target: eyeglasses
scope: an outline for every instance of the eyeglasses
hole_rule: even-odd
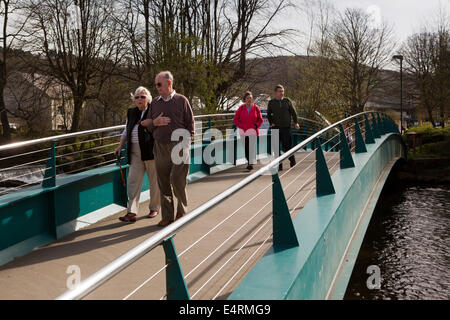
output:
[[[146,96],[135,96],[135,98],[136,100],[140,98],[142,99],[146,99],[148,97]]]
[[[155,84],[157,88],[158,87],[161,87],[163,85],[161,84],[163,83],[159,82]]]

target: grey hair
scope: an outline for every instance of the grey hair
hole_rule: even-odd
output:
[[[172,83],[173,86],[174,79],[173,74],[169,71],[162,71],[157,75],[159,76],[163,76],[166,80],[170,80]]]
[[[134,94],[130,93],[131,97],[131,98],[133,101],[135,100],[134,97],[139,94],[143,91],[145,92],[148,97],[151,103],[152,97],[152,96],[150,92],[146,87],[140,86],[135,90],[135,92]]]

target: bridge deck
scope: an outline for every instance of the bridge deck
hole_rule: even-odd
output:
[[[81,279],[85,278],[161,229],[155,225],[160,221],[160,216],[150,220],[144,217],[147,212],[147,202],[141,204],[139,214],[140,218],[135,224],[124,224],[117,219],[125,212],[110,217],[36,250],[7,264],[0,268],[0,299],[53,299],[67,290],[66,283],[69,276],[66,271],[70,265],[78,265],[81,270]],[[191,297],[195,299],[225,299],[272,244],[271,197],[272,188],[268,187],[265,191],[183,255],[180,260]],[[263,188],[271,184],[271,176],[262,176],[179,232],[174,239],[178,255],[188,247],[229,216]],[[87,296],[86,299],[122,299],[126,297],[165,265],[162,247],[158,247]],[[309,152],[296,152],[298,166],[289,171],[288,161],[284,162],[285,169],[280,174],[286,197],[291,214],[295,216],[309,199],[315,194],[315,156]],[[192,210],[209,199],[233,185],[248,175],[245,166],[238,166],[206,177],[188,185],[188,210]],[[165,272],[163,271],[128,298],[130,299],[161,299],[165,293]],[[326,153],[326,158],[332,173],[338,168],[339,155],[335,153]],[[245,226],[246,222],[266,204],[265,208]],[[220,245],[223,245],[199,266],[198,265]],[[264,227],[252,238],[253,234],[269,219]],[[223,244],[241,225],[241,230]],[[257,164],[254,169],[261,168]],[[297,190],[303,185],[301,192]]]

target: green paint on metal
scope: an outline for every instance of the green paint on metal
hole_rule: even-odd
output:
[[[55,146],[56,148],[56,143],[55,141],[51,141],[50,149],[49,154],[49,160],[47,161],[45,174],[44,175],[44,179],[41,185],[45,188],[50,188],[55,186],[56,184],[56,157],[55,155],[56,151]]]
[[[342,125],[343,124],[339,124],[340,132],[340,168],[343,169],[347,168],[351,168],[355,166],[347,140],[344,129]]]
[[[328,151],[329,147],[329,140],[328,142],[329,138],[329,132],[327,129],[326,136],[325,151]]]
[[[367,152],[367,150],[364,141],[357,118],[353,118],[355,119],[355,151],[356,153],[360,153]]]
[[[380,134],[383,135],[387,132],[386,131],[384,127],[382,120],[381,122],[380,114],[378,113],[376,113],[377,117],[378,127],[379,125]]]
[[[178,258],[173,240],[173,236],[172,236],[162,242],[165,254],[165,260],[167,265],[166,272],[166,284],[167,300],[190,300],[189,294],[180,263]]]
[[[276,251],[282,250],[293,247],[299,246],[299,244],[295,230],[293,226],[292,219],[290,213],[278,174],[272,175],[272,179],[273,183],[272,188],[272,195],[273,199],[272,203],[273,215],[273,245]]]
[[[336,193],[331,179],[331,178],[326,161],[323,154],[322,148],[316,148],[316,193],[317,197]]]
[[[371,126],[370,125],[367,115],[368,114],[364,114],[365,122],[365,143],[368,144],[374,144],[375,142]]]
[[[326,298],[334,281],[338,281],[341,275],[337,273],[340,268],[342,261],[362,213],[366,208],[367,200],[373,195],[373,190],[380,178],[380,174],[388,163],[401,155],[401,137],[395,133],[384,136],[374,144],[367,146],[368,152],[355,155],[355,170],[339,170],[334,173],[332,179],[333,183],[336,188],[336,194],[312,198],[295,218],[293,222],[297,234],[302,235],[301,246],[278,252],[271,247],[228,298],[232,300],[249,300],[322,299]]]
[[[373,131],[373,135],[375,139],[380,138],[381,136],[380,132],[379,127],[375,118],[375,114],[376,113],[372,112],[372,119]]]

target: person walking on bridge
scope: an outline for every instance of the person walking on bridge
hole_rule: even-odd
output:
[[[157,216],[160,206],[160,193],[158,184],[153,151],[154,140],[152,135],[145,127],[141,125],[141,120],[146,118],[152,98],[151,93],[144,87],[138,87],[135,92],[132,98],[136,106],[127,110],[126,127],[122,134],[119,145],[114,152],[118,156],[126,142],[127,146],[127,163],[129,164],[128,187],[127,193],[128,197],[127,210],[127,214],[119,219],[124,222],[136,222],[137,216],[144,174],[147,173],[150,187],[150,197],[148,218],[152,218]],[[160,124],[160,118],[156,123]]]
[[[190,147],[194,131],[194,119],[192,109],[186,97],[175,92],[173,88],[173,76],[171,72],[167,71],[163,71],[158,74],[155,79],[155,84],[160,96],[152,101],[147,119],[142,122],[153,134],[155,141],[154,149],[158,183],[161,194],[162,218],[158,225],[162,227],[166,226],[174,221],[174,195],[177,200],[177,207],[176,220],[185,215],[187,204],[186,186],[190,160]],[[171,120],[167,126],[154,126],[153,122],[161,115]],[[176,135],[182,131],[185,134],[178,141],[174,141]]]
[[[269,123],[273,130],[279,129],[279,141],[283,148],[284,152],[286,152],[292,148],[291,118],[294,123],[297,130],[299,130],[299,126],[296,112],[290,99],[284,97],[285,91],[283,86],[279,84],[275,86],[275,96],[268,104],[267,115]],[[292,168],[296,163],[295,156],[293,155],[289,157],[290,165]],[[279,165],[279,170],[283,170],[282,161]]]
[[[251,171],[254,167],[252,165],[256,163],[256,147],[257,143],[256,139],[259,134],[259,128],[263,122],[263,121],[260,109],[254,102],[252,92],[248,91],[244,95],[243,100],[245,103],[240,106],[236,112],[233,121],[236,126],[240,129],[240,133],[241,137],[244,137],[244,142],[245,156],[248,163],[247,170]]]

